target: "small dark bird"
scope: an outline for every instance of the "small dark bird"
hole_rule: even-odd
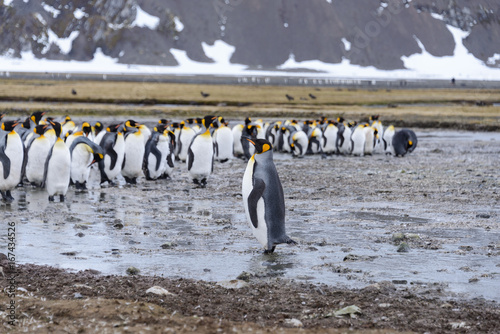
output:
[[[316,99],[316,96],[310,93],[309,92],[309,97],[313,99]]]
[[[202,91],[200,93],[204,99],[205,98],[206,98],[210,96],[210,94],[208,93],[206,93]]]
[[[286,98],[290,101],[294,100],[294,97],[288,94],[286,94]]]
[[[72,95],[77,95],[77,91],[74,89],[71,90]]]

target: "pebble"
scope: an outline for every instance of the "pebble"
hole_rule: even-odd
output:
[[[175,295],[174,294],[163,288],[159,286],[154,286],[146,290],[146,293],[150,293],[162,296],[173,295]]]
[[[402,242],[399,246],[397,250],[397,252],[408,252],[410,251],[410,247],[409,246],[406,242]]]
[[[135,275],[139,274],[140,270],[132,266],[130,267],[126,270],[126,273],[129,275]]]
[[[217,282],[217,286],[218,285],[227,289],[240,289],[249,286],[249,283],[246,282],[242,280],[234,279],[236,280],[229,280]]]
[[[284,320],[284,324],[289,326],[296,327],[303,327],[303,323],[299,320],[295,318],[291,318],[293,319],[286,319]]]

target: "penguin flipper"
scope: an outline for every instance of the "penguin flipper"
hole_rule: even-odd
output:
[[[11,160],[7,156],[4,151],[5,150],[5,146],[0,149],[0,162],[2,163],[3,169],[3,178],[6,180],[10,173]]]
[[[172,154],[168,154],[166,160],[167,158],[167,163],[170,168],[174,168],[174,163],[172,158]]]
[[[159,170],[161,162],[161,158],[162,154],[161,153],[156,146],[152,146],[151,149],[150,153],[154,155],[156,158],[156,170]]]
[[[249,195],[247,200],[248,202],[249,215],[254,228],[258,228],[258,222],[257,205],[265,190],[266,186],[263,180],[259,178],[255,178],[253,188]]]
[[[43,180],[41,185],[42,189],[45,185],[47,177],[48,172],[48,168],[49,162],[51,158],[53,151],[54,146],[52,146],[52,147],[49,152],[49,153],[45,162],[44,169],[44,173]]]
[[[193,163],[194,159],[194,155],[192,149],[191,151],[191,147],[189,147],[188,150],[188,171],[191,170]]]

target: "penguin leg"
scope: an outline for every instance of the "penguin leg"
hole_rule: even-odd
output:
[[[264,254],[272,254],[274,251],[276,247],[277,246],[274,246],[270,249],[268,249],[264,250]]]
[[[49,196],[48,198],[49,202],[54,202],[54,196]]]
[[[64,195],[59,195],[60,201],[60,202],[64,202],[65,200],[65,196]]]
[[[10,195],[10,191],[5,191],[7,192],[1,191],[0,192],[2,197],[2,201],[8,204],[12,202],[14,200],[12,196]]]
[[[7,190],[6,192],[6,196],[9,202],[10,202],[14,201],[14,197],[12,195],[10,190]]]

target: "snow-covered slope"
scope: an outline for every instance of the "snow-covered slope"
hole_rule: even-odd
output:
[[[315,0],[308,2],[290,0],[282,4],[262,0],[206,1],[193,0],[184,2],[151,0],[97,0],[91,8],[86,1],[58,1],[4,0],[0,10],[0,28],[4,32],[0,38],[0,73],[17,72],[160,74],[194,75],[201,74],[247,76],[252,75],[387,79],[439,79],[500,80],[500,45],[488,45],[477,51],[481,39],[493,38],[500,33],[500,26],[497,14],[500,1],[478,0],[479,10],[472,6],[458,12],[455,1],[455,7],[439,8],[424,0],[387,0],[383,1],[359,0],[354,7],[350,2]],[[489,30],[478,36],[484,24],[488,24]],[[486,10],[483,2],[491,6]],[[18,27],[12,27],[16,19]]]

